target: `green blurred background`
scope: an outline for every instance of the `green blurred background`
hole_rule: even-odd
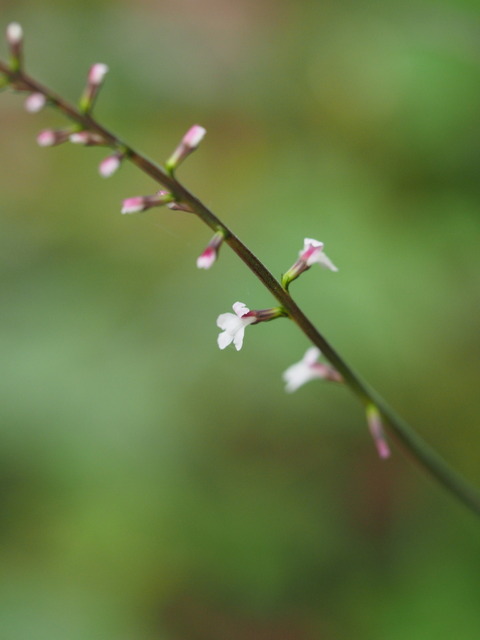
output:
[[[480,523],[395,449],[391,462],[379,462],[358,404],[345,389],[313,382],[292,395],[284,394],[281,374],[309,345],[293,325],[285,320],[248,329],[243,351],[218,351],[215,318],[239,299],[255,309],[270,306],[271,297],[226,247],[211,272],[198,271],[194,264],[211,233],[190,216],[161,209],[139,216],[120,216],[121,199],[154,191],[156,185],[130,165],[106,182],[95,171],[105,152],[66,145],[46,151],[35,144],[38,130],[65,124],[56,113],[25,114],[20,97],[6,92],[0,96],[1,281],[0,494],[0,637],[4,640],[435,640],[480,638]],[[480,6],[478,1],[319,2],[312,0],[204,0],[31,2],[2,0],[2,29],[13,19],[25,27],[29,72],[75,101],[91,62],[106,62],[111,70],[97,107],[99,119],[155,160],[164,161],[188,127],[197,121],[209,130],[202,147],[180,170],[185,183],[224,219],[277,275],[293,263],[305,235],[323,240],[339,274],[314,268],[294,285],[293,293],[312,319],[354,367],[459,470],[480,486],[479,308]]]

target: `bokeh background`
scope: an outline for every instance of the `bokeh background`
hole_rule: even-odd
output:
[[[387,464],[378,460],[358,404],[345,389],[317,382],[285,395],[280,373],[303,355],[308,343],[292,324],[284,320],[248,329],[243,351],[217,349],[215,318],[239,299],[255,309],[270,306],[272,299],[227,247],[210,273],[196,270],[195,261],[211,234],[193,217],[160,209],[138,216],[120,216],[121,199],[155,191],[155,184],[129,165],[106,182],[95,172],[104,152],[69,145],[47,150],[34,144],[38,130],[65,124],[54,111],[32,116],[22,111],[22,97],[4,91],[0,97],[1,328],[0,447],[0,637],[5,640],[373,640],[475,639],[480,636],[480,529],[478,520],[442,490],[397,449]],[[104,61],[111,69],[96,112],[100,120],[156,160],[164,161],[188,127],[197,121],[208,129],[208,138],[180,171],[185,183],[231,226],[277,275],[293,263],[305,235],[323,240],[339,274],[313,268],[292,287],[297,300],[336,347],[455,467],[480,486],[479,308],[480,158],[480,4],[469,0],[318,3],[314,0],[21,1],[2,0],[2,29],[13,19],[25,27],[29,71],[74,101],[81,92],[90,63]]]

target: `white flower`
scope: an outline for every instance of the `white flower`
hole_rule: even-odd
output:
[[[233,342],[237,352],[242,348],[245,328],[256,321],[255,315],[247,315],[251,313],[244,303],[236,302],[233,306],[235,314],[229,313],[225,313],[218,316],[216,324],[223,332],[219,334],[217,341],[220,349],[224,349]]]
[[[299,252],[299,257],[305,261],[307,268],[316,263],[320,264],[324,267],[336,272],[338,269],[323,252],[324,243],[310,238],[305,238],[303,250]]]
[[[283,379],[286,384],[285,390],[290,393],[295,391],[300,387],[311,380],[316,379],[325,379],[339,382],[343,381],[340,375],[334,368],[327,364],[321,363],[317,361],[321,354],[320,350],[315,347],[311,347],[306,352],[301,361],[289,367],[283,374]]]

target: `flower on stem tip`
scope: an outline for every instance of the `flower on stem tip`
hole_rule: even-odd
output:
[[[206,129],[199,125],[193,125],[187,132],[182,139],[180,143],[167,161],[165,166],[169,172],[173,172],[183,161],[187,157],[195,150],[196,150],[206,134]]]
[[[7,41],[10,51],[10,59],[11,69],[16,72],[20,70],[22,59],[23,37],[23,30],[20,24],[14,22],[7,25],[6,36]]]
[[[160,190],[157,194],[148,196],[142,196],[134,197],[123,200],[121,214],[131,214],[145,211],[153,207],[165,205],[172,200],[172,196],[168,191]]]
[[[216,324],[219,328],[223,330],[218,336],[217,341],[219,348],[223,350],[229,345],[233,343],[238,352],[242,347],[245,329],[248,325],[271,320],[280,317],[285,316],[286,312],[280,307],[276,307],[268,309],[252,311],[242,302],[236,302],[232,307],[235,313],[225,313],[218,316]]]
[[[216,260],[218,256],[219,249],[224,240],[224,235],[222,231],[218,231],[212,238],[207,247],[203,252],[197,259],[196,265],[200,269],[209,269],[213,265]]]
[[[282,277],[282,284],[286,290],[289,284],[305,271],[309,269],[313,264],[317,263],[330,270],[335,272],[339,270],[326,255],[323,251],[324,243],[311,238],[305,238],[303,248],[299,253],[299,258],[295,263]]]
[[[314,379],[321,379],[338,382],[342,382],[343,378],[335,368],[326,363],[318,362],[318,358],[322,355],[320,351],[317,347],[311,347],[306,352],[302,360],[289,367],[283,374],[283,379],[286,384],[285,390],[290,393],[295,391],[301,386]]]

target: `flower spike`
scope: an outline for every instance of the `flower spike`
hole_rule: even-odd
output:
[[[322,355],[320,351],[317,347],[311,347],[306,352],[302,360],[289,367],[283,374],[283,379],[286,384],[285,391],[289,393],[293,392],[308,382],[314,379],[322,379],[337,382],[342,382],[343,378],[335,368],[328,364],[323,362],[318,362],[318,358]]]
[[[203,252],[197,259],[196,265],[200,269],[209,269],[214,263],[217,260],[220,247],[223,242],[225,238],[223,231],[218,231],[213,237],[209,243],[207,247]]]
[[[287,291],[291,282],[297,278],[305,271],[309,269],[313,264],[318,263],[322,266],[334,272],[339,270],[326,255],[323,251],[324,243],[311,238],[304,238],[304,248],[299,253],[299,257],[295,264],[282,276],[282,285]]]
[[[370,403],[366,409],[366,413],[367,421],[371,435],[374,441],[379,456],[383,459],[390,457],[391,453],[384,431],[380,412],[374,404]]]
[[[196,150],[206,134],[206,129],[199,125],[193,125],[187,132],[180,143],[166,163],[167,170],[171,173],[195,150]]]
[[[161,190],[156,195],[134,197],[123,200],[123,204],[121,212],[123,214],[131,214],[145,211],[153,207],[164,205],[171,201],[173,197],[169,192]]]

